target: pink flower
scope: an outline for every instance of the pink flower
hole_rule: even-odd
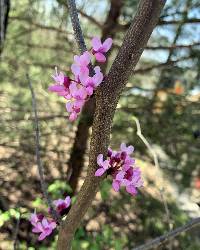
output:
[[[134,150],[134,146],[128,146],[127,147],[125,143],[122,143],[120,147],[120,151],[113,151],[113,150],[109,148],[107,154],[108,160],[103,161],[103,156],[101,153],[97,158],[97,162],[100,167],[95,173],[95,176],[100,176],[104,174],[107,170],[107,174],[112,176],[113,179],[112,186],[115,191],[118,192],[121,186],[125,187],[127,192],[134,196],[135,195],[137,194],[137,188],[142,187],[143,183],[141,176],[141,172],[140,168],[136,167],[135,166],[135,159],[133,159],[130,155]]]
[[[85,87],[80,85],[81,84],[78,84],[74,82],[72,83],[71,83],[69,87],[70,95],[72,97],[76,99],[77,100],[85,100],[87,97],[87,93]]]
[[[53,203],[55,206],[58,213],[60,213],[64,210],[69,207],[71,203],[71,199],[70,196],[67,196],[64,200],[62,199],[54,200]]]
[[[100,168],[97,169],[95,173],[95,176],[102,176],[106,171],[107,170],[109,169],[110,165],[109,166],[109,161],[107,160],[103,161],[103,155],[101,154],[99,154],[97,158],[97,163]]]
[[[94,74],[91,78],[87,72],[81,72],[80,77],[81,83],[85,86],[93,86],[91,87],[96,88],[101,83],[103,79],[103,75],[99,66],[96,66],[94,69],[95,74]]]
[[[44,218],[44,215],[42,214],[36,214],[36,212],[35,212],[31,214],[30,221],[33,226],[34,226]]]
[[[71,67],[71,69],[75,77],[75,80],[78,80],[78,78],[81,72],[84,73],[88,73],[89,75],[89,71],[88,66],[91,60],[91,56],[89,52],[87,51],[85,52],[80,56],[75,55],[74,58],[74,62]]]
[[[118,192],[120,188],[120,181],[114,179],[112,183],[112,186],[115,192]]]
[[[137,167],[133,168],[130,168],[127,172],[127,173],[124,178],[124,179],[121,180],[121,184],[126,187],[126,191],[132,195],[134,195],[133,196],[137,194],[137,188],[141,187],[143,186],[143,182],[141,178],[141,170]]]
[[[80,113],[81,110],[84,105],[85,101],[86,100],[70,100],[70,101],[66,103],[66,108],[67,110],[70,114],[69,118],[71,122],[72,121],[73,121],[77,119],[77,114]]]
[[[56,72],[54,76],[53,74],[52,76],[55,81],[55,84],[50,86],[49,86],[48,90],[52,92],[56,92],[59,96],[65,96],[69,93],[69,89],[70,81],[69,77],[65,76],[63,72],[58,73],[57,71],[57,67],[55,68]]]
[[[96,66],[94,69],[95,73],[91,78],[89,75],[89,71],[87,72],[88,71],[80,72],[80,73],[79,77],[81,82],[86,88],[87,93],[89,96],[93,94],[93,90],[97,88],[99,86],[103,79],[103,74],[102,74],[99,66]]]
[[[134,148],[131,144],[130,146],[126,146],[125,142],[124,144],[123,142],[120,147],[122,153],[123,152],[124,152],[128,155],[132,154],[134,150]]]
[[[111,48],[112,44],[112,40],[111,38],[107,38],[102,44],[101,40],[97,37],[94,37],[92,40],[92,45],[93,49],[92,52],[94,55],[97,61],[100,62],[104,63],[106,60],[105,53]]]
[[[40,241],[44,239],[49,235],[51,234],[54,229],[55,229],[57,225],[56,224],[53,220],[49,220],[43,216],[41,217],[35,213],[31,215],[30,221],[33,226],[34,226],[32,230],[33,233],[40,233],[38,240],[40,240]]]

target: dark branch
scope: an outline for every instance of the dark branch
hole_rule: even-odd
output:
[[[34,91],[28,74],[26,75],[29,86],[31,92],[32,100],[32,105],[34,113],[35,119],[35,130],[36,136],[35,134],[36,150],[36,155],[38,170],[40,178],[40,182],[42,191],[48,205],[51,211],[53,217],[56,221],[60,221],[60,217],[54,208],[52,201],[47,191],[47,185],[44,178],[44,171],[43,166],[41,161],[40,152],[40,133],[38,120],[37,109],[37,105]]]
[[[80,24],[77,11],[75,0],[68,0],[68,6],[71,19],[72,25],[74,32],[75,38],[79,48],[80,52],[82,53],[87,50],[83,36],[83,35]]]
[[[193,219],[183,226],[177,228],[159,237],[158,237],[151,241],[146,243],[147,244],[142,245],[132,249],[133,250],[148,250],[153,248],[158,247],[162,244],[180,235],[182,233],[191,230],[191,229],[200,225],[200,217]]]
[[[20,222],[21,218],[21,214],[19,210],[19,217],[17,219],[16,225],[14,233],[13,241],[14,241],[13,245],[13,249],[16,250],[18,249],[17,244],[18,246],[18,237]]]

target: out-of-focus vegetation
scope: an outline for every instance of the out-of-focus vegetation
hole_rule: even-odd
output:
[[[111,191],[110,180],[104,181],[97,196],[73,242],[73,249],[90,249],[94,250],[111,249],[119,250],[131,248],[168,231],[168,225],[163,205],[157,189],[163,185],[170,212],[170,222],[175,227],[184,224],[189,218],[198,216],[200,200],[198,182],[200,178],[199,152],[200,144],[200,84],[199,80],[200,64],[199,36],[200,30],[200,10],[199,1],[191,0],[169,0],[166,5],[161,18],[133,75],[129,80],[126,90],[122,95],[115,117],[111,141],[112,147],[117,149],[122,141],[135,146],[135,154],[144,174],[145,185],[137,197],[133,198],[123,192],[117,194]],[[39,118],[41,133],[41,152],[47,181],[49,185],[49,191],[54,199],[73,192],[67,183],[68,161],[78,122],[72,124],[68,121],[64,101],[46,90],[52,81],[51,76],[55,66],[67,72],[72,62],[73,55],[78,52],[71,27],[66,1],[57,0],[12,0],[9,16],[9,23],[0,61],[0,107],[1,117],[0,132],[0,183],[1,187],[0,202],[0,249],[11,250],[17,220],[21,217],[18,235],[18,249],[56,249],[56,235],[50,237],[40,244],[31,232],[31,227],[27,221],[30,212],[36,209],[47,210],[42,197],[35,159],[35,147],[31,97],[25,74],[29,73],[37,97]],[[81,23],[88,48],[90,48],[90,38],[94,35],[100,36],[110,7],[110,0],[78,0],[78,5]],[[129,23],[136,9],[138,1],[126,0],[114,29],[114,46],[109,58],[108,69],[117,52]],[[197,229],[173,240],[173,249],[198,250],[200,246]],[[133,115],[139,119],[144,134],[158,155],[160,163],[160,171],[155,169],[151,156],[141,140],[136,136],[136,128]],[[85,166],[80,180],[82,184],[85,175],[88,157],[86,153]],[[160,249],[168,249],[167,245]]]

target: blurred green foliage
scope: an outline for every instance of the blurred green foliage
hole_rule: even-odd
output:
[[[67,120],[64,101],[55,95],[48,93],[47,88],[52,81],[51,76],[55,66],[65,71],[69,69],[75,53],[78,53],[73,36],[67,9],[63,1],[23,0],[18,1],[14,0],[11,7],[8,31],[0,63],[0,111],[1,119],[0,128],[1,132],[0,136],[1,172],[0,183],[2,191],[2,197],[0,201],[0,209],[1,241],[10,246],[12,230],[21,210],[13,208],[17,206],[23,210],[19,236],[19,249],[30,249],[51,250],[56,249],[57,233],[42,243],[38,242],[36,236],[32,234],[27,218],[34,209],[45,211],[46,205],[42,197],[35,161],[35,144],[31,97],[25,74],[29,72],[36,95],[38,106],[39,122],[41,133],[41,154],[45,170],[46,179],[49,185],[48,190],[53,199],[63,198],[64,194],[71,194],[71,189],[67,183],[67,163],[73,141],[77,123],[72,124]],[[159,67],[136,74],[130,78],[127,87],[121,97],[114,120],[111,142],[112,149],[118,149],[122,141],[135,146],[135,156],[146,162],[152,162],[151,156],[142,142],[136,134],[136,127],[132,117],[136,116],[140,121],[143,133],[157,152],[164,177],[168,180],[171,185],[177,188],[178,196],[187,191],[192,198],[194,189],[194,179],[200,175],[199,155],[200,139],[194,135],[200,130],[199,73],[199,46],[192,47],[173,50],[171,60],[179,60],[177,64],[169,64],[167,68]],[[117,196],[111,192],[111,183],[109,179],[102,182],[100,189],[101,200],[92,206],[76,234],[72,249],[104,250],[111,249],[120,250],[129,249],[149,239],[167,232],[168,228],[163,203],[144,188],[136,198],[132,198],[122,190]],[[109,8],[109,1],[84,0],[78,1],[78,7],[87,14],[95,18],[99,23],[103,23]],[[171,46],[177,31],[177,25],[156,27],[148,46]],[[145,50],[136,70],[165,63],[169,52],[165,49]],[[163,20],[181,20],[183,14],[186,1],[174,0],[168,2],[162,14]],[[198,40],[199,26],[195,24],[184,25],[175,44],[195,44]],[[170,217],[175,227],[183,224],[189,220],[190,216],[188,212],[183,211],[180,205],[176,201],[169,198]],[[199,250],[199,242],[195,231],[178,237],[174,244],[174,249]],[[127,0],[122,9],[119,21],[120,26],[128,24],[136,10],[137,0]],[[85,35],[88,48],[90,48],[90,39],[94,34],[101,36],[101,29],[85,17],[81,16],[81,24]],[[188,18],[198,18],[198,1],[191,0],[188,10]],[[120,45],[124,35],[124,30],[117,30],[114,41],[116,45]],[[108,67],[110,66],[119,48],[115,46],[110,56]],[[183,88],[183,93],[176,92],[177,85]],[[147,186],[155,185],[149,179]],[[187,56],[189,60],[180,60]],[[77,197],[73,196],[73,203]]]

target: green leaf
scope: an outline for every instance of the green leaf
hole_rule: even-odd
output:
[[[101,185],[100,189],[100,193],[103,201],[104,200],[105,200],[109,198],[109,192],[111,187],[111,183],[107,180],[105,180]]]

